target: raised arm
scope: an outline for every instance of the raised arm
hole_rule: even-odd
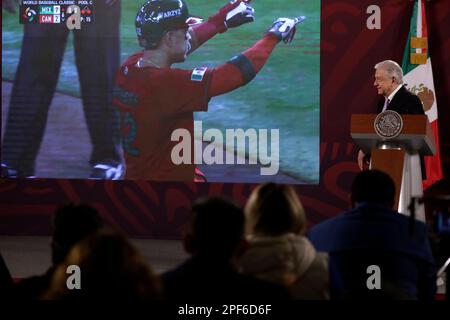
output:
[[[210,87],[208,94],[210,98],[233,90],[250,82],[263,67],[276,45],[282,40],[286,43],[291,42],[296,31],[295,24],[293,19],[280,18],[275,21],[270,29],[266,33],[264,37],[242,53],[234,57],[226,63],[215,68],[212,77]]]

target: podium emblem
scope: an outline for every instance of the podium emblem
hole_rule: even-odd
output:
[[[400,114],[395,111],[391,110],[387,110],[379,114],[378,114],[374,121],[374,129],[378,136],[385,140],[392,139],[396,137],[401,133],[403,126],[403,120]]]

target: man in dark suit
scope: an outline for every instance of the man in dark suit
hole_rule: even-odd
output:
[[[353,209],[334,218],[323,222],[313,227],[307,235],[317,250],[329,253],[331,297],[339,299],[410,299],[433,300],[436,292],[436,271],[430,245],[427,234],[427,227],[424,223],[403,215],[392,209],[394,204],[395,188],[393,180],[385,173],[378,170],[365,170],[358,174],[352,184],[351,203]],[[374,277],[378,276],[379,286],[372,287]],[[373,272],[378,267],[378,274]]]
[[[402,114],[424,114],[423,106],[419,97],[407,90],[403,84],[403,72],[400,66],[395,61],[389,60],[385,60],[375,65],[375,78],[374,85],[377,89],[378,94],[384,97],[379,102],[377,112],[379,113],[388,110],[392,110]],[[360,150],[358,154],[358,164],[360,169],[363,171],[364,163],[368,161],[368,157]]]

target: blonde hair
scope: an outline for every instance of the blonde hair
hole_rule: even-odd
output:
[[[304,209],[293,187],[286,185],[280,185],[273,183],[268,183],[259,186],[253,191],[245,206],[246,224],[246,235],[257,235],[276,236],[288,233],[303,234],[306,227],[306,218]]]

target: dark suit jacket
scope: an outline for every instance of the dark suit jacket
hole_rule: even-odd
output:
[[[423,107],[421,101],[418,96],[408,91],[403,85],[399,90],[394,96],[392,100],[388,105],[387,110],[392,110],[397,112],[401,114],[424,114]],[[381,112],[384,105],[385,100],[384,98],[379,101],[378,107],[378,113]]]
[[[331,292],[333,298],[341,298],[345,295],[359,298],[370,297],[377,293],[378,297],[400,299],[404,298],[433,300],[436,290],[436,271],[425,224],[418,221],[413,221],[414,227],[412,235],[410,228],[411,219],[386,207],[374,204],[363,204],[358,207],[335,218],[322,222],[311,229],[308,236],[317,250],[329,253]],[[366,268],[371,265],[378,265],[381,270],[382,283],[381,290],[368,290],[366,283],[368,276]]]
[[[397,112],[400,114],[424,114],[423,106],[421,101],[419,97],[409,91],[402,85],[402,86],[399,90],[394,96],[392,100],[388,105],[387,110],[392,110]],[[422,179],[425,180],[426,178],[426,174],[423,155],[420,158],[422,175]],[[384,104],[385,100],[384,98],[379,101],[378,108],[378,114],[382,111]]]

